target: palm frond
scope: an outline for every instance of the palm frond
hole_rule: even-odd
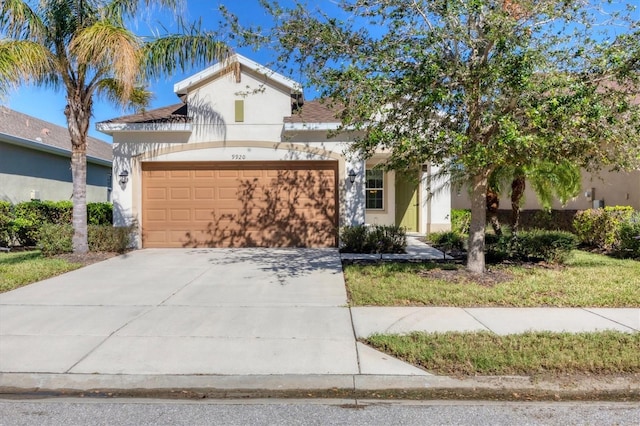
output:
[[[42,40],[45,36],[47,32],[46,26],[40,17],[30,6],[25,0],[3,0],[0,3],[0,33],[11,39],[36,40]]]
[[[96,94],[103,97],[111,102],[122,104],[123,96],[123,87],[118,80],[111,78],[103,78],[96,85]],[[136,86],[131,91],[128,97],[128,103],[124,106],[128,109],[132,109],[137,111],[147,106],[151,100],[153,94],[146,87]]]
[[[232,54],[230,48],[223,42],[217,40],[211,32],[201,32],[197,27],[193,27],[184,34],[172,34],[158,38],[145,44],[143,57],[144,61],[143,69],[147,78],[158,78],[165,74],[171,74],[177,70],[186,71],[192,67],[203,66],[208,66],[218,61],[226,61]]]
[[[139,79],[141,58],[141,42],[135,34],[123,27],[104,21],[100,21],[78,32],[72,40],[69,49],[70,53],[77,58],[78,63],[92,66],[95,70],[110,70],[113,76],[121,85],[117,93],[121,96],[120,103],[127,103],[136,83]]]
[[[55,59],[50,51],[45,47],[35,42],[22,40],[4,39],[0,41],[0,93],[5,93],[10,89],[26,82],[34,82],[48,84],[55,84],[56,80],[55,75]]]
[[[544,209],[550,209],[555,196],[564,206],[571,198],[575,197],[580,193],[581,187],[581,175],[579,167],[566,160],[559,163],[541,162],[536,164],[528,170],[527,176],[536,195],[541,204]]]
[[[101,12],[103,18],[123,26],[126,19],[136,17],[141,7],[144,7],[147,12],[150,6],[157,6],[171,10],[177,10],[186,3],[182,0],[146,0],[142,1],[136,0],[112,0],[102,7]]]

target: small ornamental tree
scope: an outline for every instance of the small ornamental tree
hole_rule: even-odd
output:
[[[330,104],[340,105],[341,130],[355,131],[354,152],[367,157],[383,147],[390,155],[387,167],[403,171],[430,162],[463,176],[471,188],[471,220],[467,269],[477,273],[485,272],[484,235],[486,220],[486,195],[489,176],[497,167],[530,165],[531,159],[556,163],[563,159],[593,169],[606,166],[631,167],[639,162],[639,110],[633,103],[638,94],[640,33],[631,8],[607,15],[607,26],[598,26],[600,2],[581,0],[338,0],[329,13],[298,2],[289,9],[265,0],[262,5],[275,21],[269,29],[243,28],[237,18],[229,15],[227,21],[242,44],[268,45],[278,50],[281,69],[297,72]],[[606,28],[614,28],[618,35],[605,33]]]
[[[148,38],[137,36],[126,25],[134,22],[139,13],[154,5],[175,10],[182,2],[178,0],[2,0],[0,4],[0,94],[5,94],[9,88],[23,84],[32,84],[63,89],[67,102],[65,111],[70,137],[72,178],[73,182],[73,251],[79,253],[87,252],[86,160],[88,131],[95,97],[99,96],[124,106],[141,107],[147,104],[151,94],[144,89],[148,80],[194,65],[207,64],[227,56],[227,47],[209,34],[192,25],[177,34],[169,34]]]

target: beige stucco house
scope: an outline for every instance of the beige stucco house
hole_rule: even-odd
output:
[[[327,137],[340,124],[334,112],[318,101],[304,101],[303,90],[300,84],[240,55],[235,55],[228,64],[217,64],[175,84],[174,90],[180,102],[171,106],[97,123],[97,129],[113,137],[114,219],[117,225],[138,224],[139,232],[138,247],[337,246],[339,226],[362,224],[397,224],[420,233],[449,228],[450,194],[429,197],[429,166],[414,172],[417,179],[399,179],[394,172],[385,173],[373,167],[384,160],[382,153],[367,161],[345,153],[354,136],[348,133]]]

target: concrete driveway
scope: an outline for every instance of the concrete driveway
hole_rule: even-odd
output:
[[[157,375],[359,374],[357,347],[347,302],[339,254],[336,249],[148,249],[130,253],[0,295],[0,373],[31,373]]]

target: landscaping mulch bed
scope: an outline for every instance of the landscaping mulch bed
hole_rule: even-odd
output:
[[[444,269],[436,268],[434,269],[421,271],[417,274],[423,277],[443,280],[455,284],[473,283],[485,286],[492,286],[500,283],[512,281],[514,277],[512,273],[499,269],[493,270],[489,270],[484,274],[475,274],[463,268],[453,269]]]
[[[89,252],[84,254],[68,253],[60,254],[53,257],[64,260],[70,263],[80,264],[84,266],[103,261],[108,259],[119,255],[119,253],[113,252]]]

